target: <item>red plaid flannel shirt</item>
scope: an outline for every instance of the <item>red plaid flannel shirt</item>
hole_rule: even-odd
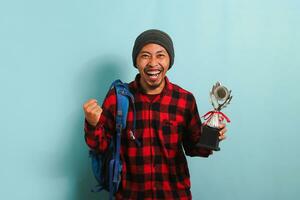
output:
[[[116,199],[130,199],[134,200],[139,199],[191,199],[190,184],[190,177],[187,162],[185,155],[208,157],[212,152],[209,150],[195,146],[201,134],[201,124],[194,96],[189,92],[172,83],[165,77],[166,84],[161,94],[156,96],[151,102],[143,92],[139,83],[140,76],[138,74],[136,79],[129,84],[130,89],[133,94],[135,99],[136,119],[135,139],[142,143],[139,147],[130,134],[133,127],[133,110],[131,105],[129,109],[127,120],[127,128],[122,134],[121,142],[122,176],[120,187],[116,195]],[[86,142],[90,148],[96,149],[102,152],[106,150],[111,139],[111,135],[115,133],[116,94],[112,89],[107,95],[102,106],[103,111],[98,124],[95,128],[91,126],[85,120],[85,138]]]

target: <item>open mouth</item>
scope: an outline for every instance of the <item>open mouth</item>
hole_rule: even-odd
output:
[[[160,70],[152,70],[150,71],[151,70],[144,72],[151,78],[157,78],[161,72]]]

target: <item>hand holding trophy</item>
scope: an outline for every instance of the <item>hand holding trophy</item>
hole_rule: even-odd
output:
[[[223,113],[220,111],[224,108],[229,104],[232,98],[231,94],[231,90],[229,90],[218,82],[212,87],[212,89],[210,93],[210,99],[214,110],[208,112],[203,116],[205,121],[203,124],[203,128],[199,143],[197,143],[197,146],[208,148],[208,149],[218,151],[220,150],[219,145],[219,133],[220,129],[218,128],[221,123],[225,120],[229,123],[230,119]]]

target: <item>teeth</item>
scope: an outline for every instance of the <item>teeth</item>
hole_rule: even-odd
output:
[[[157,75],[161,72],[157,70],[158,71],[148,71],[147,74],[150,75]]]

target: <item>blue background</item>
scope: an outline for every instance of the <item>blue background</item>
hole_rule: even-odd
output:
[[[229,200],[300,199],[299,191],[300,179],[299,123],[300,101],[299,89],[300,37],[300,0],[200,0],[180,1],[170,0],[150,1],[132,0],[128,1],[80,0],[53,0],[49,1],[33,0],[0,1],[0,111],[0,136],[0,199],[67,200],[100,199],[107,195],[90,193],[90,189],[95,183],[90,168],[90,162],[83,135],[83,103],[91,97],[102,101],[112,80],[119,78],[130,82],[138,71],[132,66],[131,53],[134,40],[139,33],[150,28],[162,29],[172,36],[175,47],[175,64],[167,74],[171,81],[194,93],[201,115],[211,109],[208,94],[213,84],[218,80],[233,90],[233,101],[224,111],[231,119],[233,123],[228,124],[228,139],[221,143],[221,151],[208,158],[189,158],[193,196],[195,200],[216,199]]]

